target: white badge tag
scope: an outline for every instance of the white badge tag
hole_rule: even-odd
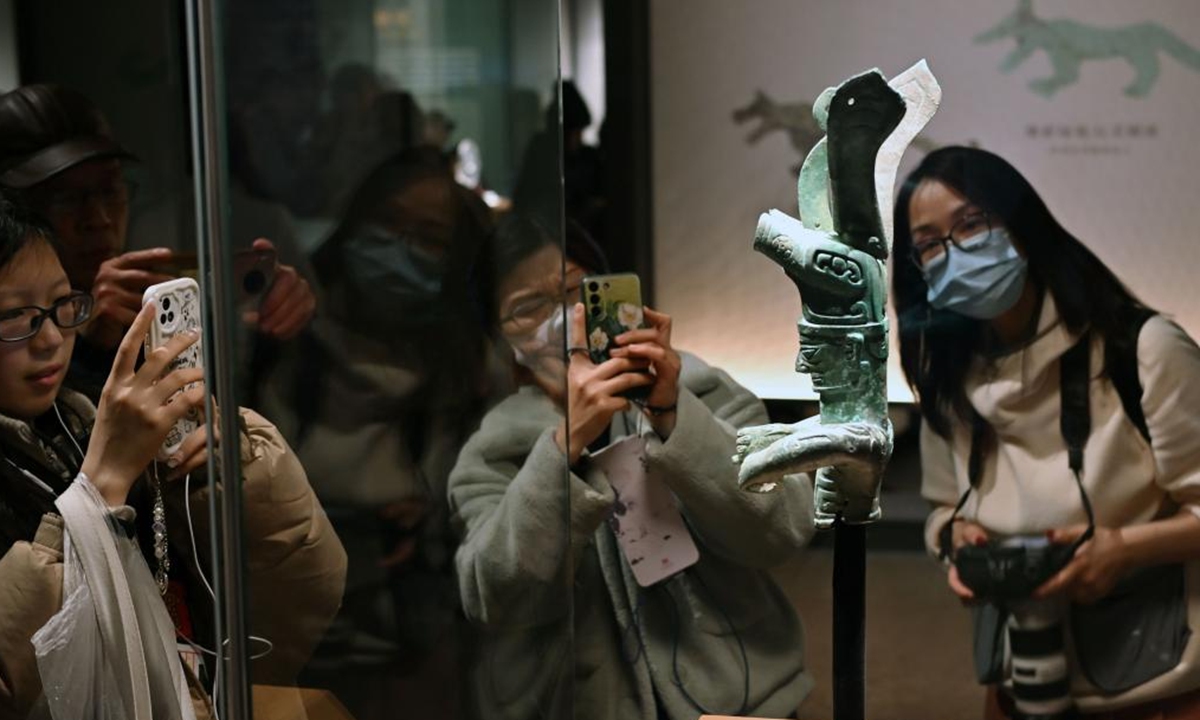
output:
[[[678,508],[676,498],[663,479],[648,469],[645,452],[646,442],[642,437],[628,437],[609,446],[591,456],[590,462],[604,472],[617,497],[609,523],[637,581],[643,587],[651,586],[695,564],[699,559],[698,550]]]
[[[200,652],[184,641],[177,641],[177,649],[182,662],[192,673],[199,680],[204,683],[204,663],[202,655]]]

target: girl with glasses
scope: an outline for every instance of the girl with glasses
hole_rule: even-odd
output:
[[[156,467],[154,457],[175,420],[204,406],[203,372],[195,368],[166,372],[171,360],[199,338],[183,334],[136,362],[155,309],[141,312],[121,344],[98,406],[62,385],[79,330],[91,318],[92,297],[72,290],[50,229],[0,199],[0,717],[66,717],[86,706],[90,717],[211,718],[203,663],[193,661],[215,648],[207,545],[209,539],[206,434],[204,427],[189,436],[177,453]],[[249,626],[272,649],[254,668],[255,680],[277,684],[292,682],[339,603],[346,559],[297,462],[272,425],[249,410],[238,413],[252,605]]]
[[[576,717],[681,720],[708,714],[791,718],[813,684],[804,666],[804,639],[797,615],[765,570],[787,559],[812,537],[812,481],[797,476],[771,498],[739,490],[734,463],[736,429],[766,421],[764,405],[724,372],[672,347],[670,316],[644,307],[647,327],[618,334],[611,358],[598,364],[589,357],[580,287],[583,276],[606,270],[585,233],[568,222],[564,254],[550,232],[534,220],[513,215],[495,234],[492,319],[516,361],[519,390],[492,408],[462,450],[448,483],[451,512],[464,537],[455,557],[463,610],[481,631],[474,678],[475,696],[489,719],[556,715],[547,705],[556,687],[571,687]],[[638,561],[657,564],[666,558],[626,556],[618,546],[620,532],[639,533],[617,490],[632,474],[601,467],[597,454],[621,448],[636,454],[649,476],[644,481],[668,486],[698,548],[698,563],[644,588],[634,576]],[[646,390],[636,404],[625,395],[638,386]]]

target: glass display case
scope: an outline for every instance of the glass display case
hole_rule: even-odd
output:
[[[118,543],[142,603],[125,609],[159,624],[133,632],[161,663],[108,663],[121,675],[92,696],[188,717],[171,692],[200,718],[596,719],[1013,717],[1031,707],[1007,673],[1032,653],[1004,645],[1045,618],[975,603],[954,564],[961,545],[969,583],[1006,558],[1064,567],[1118,536],[1140,545],[1107,575],[1058,592],[1051,679],[1036,686],[1049,718],[1161,701],[1196,710],[1194,561],[1195,430],[1176,408],[1193,406],[1200,312],[1189,262],[1200,205],[1191,201],[1200,17],[1188,0],[935,1],[699,0],[0,0],[0,241],[0,326],[0,364],[55,337],[72,338],[67,367],[26,378],[33,387],[68,387],[34,418],[20,417],[0,376],[0,717],[59,717],[69,692],[35,656],[81,583],[54,499],[105,445],[133,448],[144,429],[112,439],[114,387],[157,357],[140,324],[120,351],[149,286],[190,277],[198,287],[153,290],[155,338],[198,322],[205,389],[154,403],[197,402],[200,426],[110,503],[105,475],[94,477]],[[821,233],[839,233],[851,185],[879,169],[851,128],[859,164],[829,159],[830,88],[875,67],[890,79],[924,58],[941,86],[941,108],[903,154],[896,187],[874,186],[880,232],[840,246]],[[24,299],[8,266],[30,261],[11,229],[54,237],[55,258],[40,257],[81,296]],[[1086,447],[1062,428],[1081,410],[1062,399],[1080,337],[1094,344]],[[37,505],[14,501],[30,447],[57,478]],[[857,532],[853,588],[841,581],[831,526]],[[781,470],[786,454],[833,443],[829,463]],[[1103,637],[1151,638],[1150,625],[1171,636],[1152,651],[1103,645]],[[1089,654],[1140,658],[1130,675],[1076,662]],[[1170,617],[1142,624],[1140,592],[1162,591]],[[837,503],[865,462],[872,476],[855,512]],[[808,157],[832,170],[800,190],[797,177]],[[957,262],[996,282],[953,283]],[[39,592],[14,579],[35,567]]]

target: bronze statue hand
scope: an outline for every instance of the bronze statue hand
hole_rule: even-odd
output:
[[[868,522],[878,517],[877,495],[883,472],[892,450],[891,423],[854,422],[823,424],[818,416],[793,425],[777,424],[748,428],[739,432],[734,460],[740,463],[739,486],[744,490],[766,492],[773,490],[787,475],[816,472],[816,507],[818,527],[828,527],[839,514],[847,522]]]
[[[798,431],[804,423],[787,424],[777,423],[743,428],[738,431],[736,442],[736,451],[732,458],[734,464],[741,464],[751,455],[765,449],[777,441]]]

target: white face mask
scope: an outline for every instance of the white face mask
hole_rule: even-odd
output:
[[[570,331],[566,324],[563,306],[558,305],[547,319],[531,332],[519,343],[512,343],[516,363],[535,371],[540,360],[551,354],[561,361],[564,357],[564,334],[569,343]]]
[[[993,228],[988,232],[977,235],[962,242],[962,248],[949,248],[945,254],[928,265],[923,271],[928,284],[927,300],[935,308],[950,310],[974,319],[992,319],[1012,308],[1021,296],[1027,278],[1027,262],[1017,251],[1003,228]]]

